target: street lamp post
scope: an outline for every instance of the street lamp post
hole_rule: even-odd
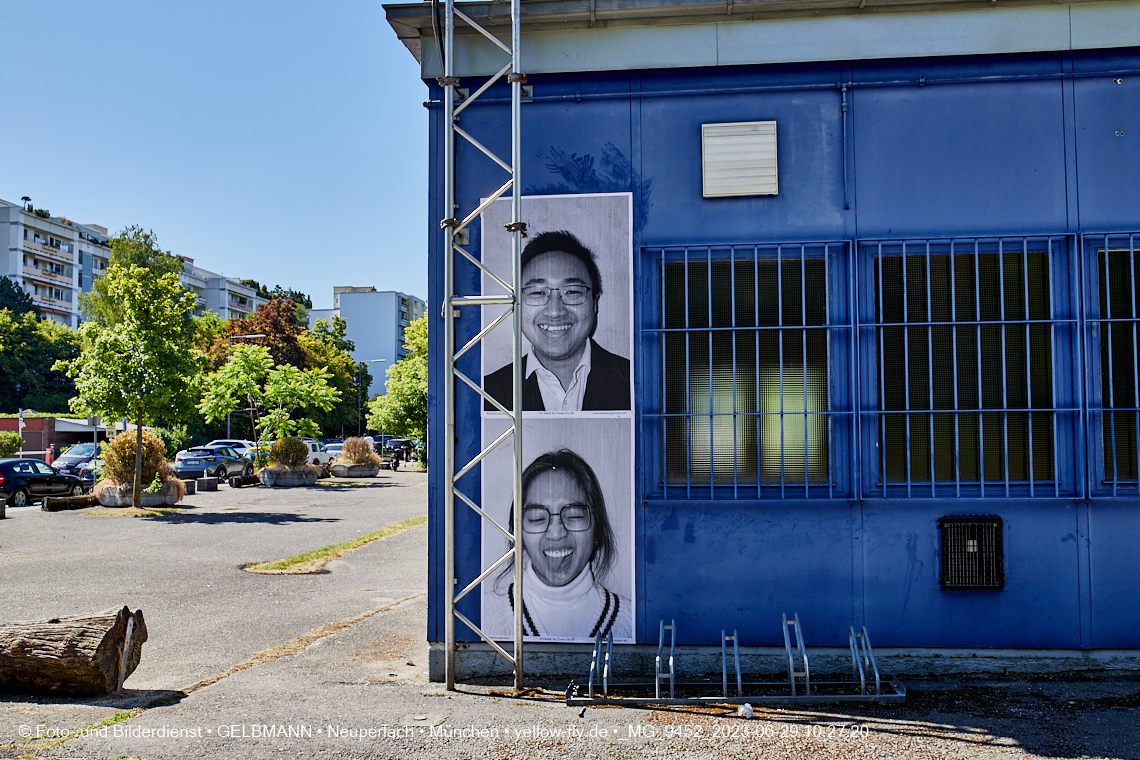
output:
[[[386,362],[386,359],[374,359],[372,360],[362,361],[358,362],[358,437],[362,436],[362,401],[361,397],[362,383],[362,374],[365,365],[371,363]]]
[[[243,334],[245,335],[228,336],[227,341],[227,358],[231,355],[232,349],[232,340],[236,338],[238,339],[249,338],[261,338],[268,337],[264,334]],[[227,412],[227,438],[231,438],[231,416],[229,412]],[[251,431],[251,435],[255,433],[255,431]]]

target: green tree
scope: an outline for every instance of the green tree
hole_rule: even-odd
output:
[[[9,457],[19,451],[23,445],[22,437],[18,432],[6,431],[0,431],[0,458]]]
[[[79,339],[76,333],[67,327],[49,319],[39,320],[33,312],[27,312],[18,316],[6,309],[0,309],[0,410],[13,411],[19,408],[33,408],[43,412],[65,413],[69,407],[69,399],[75,395],[75,383],[62,371],[53,368],[57,360],[71,360],[79,354]]]
[[[334,315],[331,322],[323,319],[317,319],[311,331],[318,340],[338,350],[350,353],[355,350],[355,342],[346,338],[347,328],[347,319]]]
[[[0,309],[7,309],[17,316],[26,313],[32,313],[38,317],[41,313],[29,294],[27,293],[12,280],[6,276],[0,276]]]
[[[144,423],[183,418],[192,408],[200,379],[202,356],[193,346],[194,334],[192,314],[196,298],[180,284],[177,274],[171,271],[161,275],[157,269],[131,264],[116,263],[109,266],[101,280],[108,313],[115,316],[112,323],[86,322],[80,328],[83,349],[77,359],[56,363],[75,379],[79,396],[72,401],[72,408],[79,413],[102,415],[104,419],[130,418],[136,422],[136,463],[133,490],[134,506],[139,507],[143,488],[147,485],[141,482],[142,458],[142,431]]]
[[[405,331],[405,347],[409,349],[409,354],[387,370],[386,394],[372,399],[369,403],[368,424],[370,428],[403,437],[422,440],[426,438],[428,389],[427,382],[427,321],[425,316],[411,323]]]
[[[140,227],[132,225],[110,239],[109,244],[112,250],[108,266],[135,266],[149,269],[159,278],[167,274],[180,275],[183,270],[183,260],[159,249],[157,237],[152,231],[145,231]],[[106,324],[111,324],[123,318],[117,309],[120,304],[109,294],[106,276],[93,281],[91,293],[79,295],[79,305],[85,320]]]
[[[205,378],[205,392],[198,407],[208,421],[220,420],[227,414],[241,408],[248,411],[251,427],[259,432],[260,438],[272,440],[293,435],[318,435],[320,429],[311,418],[296,416],[301,410],[316,409],[327,411],[334,406],[342,394],[328,383],[330,375],[325,368],[302,369],[291,365],[275,365],[270,351],[263,346],[244,344],[234,348],[233,356],[218,370]]]
[[[340,392],[340,400],[327,411],[314,411],[311,416],[325,434],[338,435],[343,431],[355,433],[361,414],[358,405],[358,380],[360,368],[348,351],[337,346],[337,340],[327,341],[317,331],[307,331],[299,337],[300,346],[304,350],[307,367],[325,367],[330,376],[329,383]],[[367,388],[372,379],[366,363],[363,372],[362,386]]]

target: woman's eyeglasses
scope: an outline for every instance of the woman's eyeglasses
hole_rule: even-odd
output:
[[[553,517],[558,516],[566,530],[572,532],[579,532],[589,530],[592,526],[592,513],[589,506],[584,504],[570,504],[564,506],[559,512],[553,513],[544,507],[534,506],[528,506],[523,508],[522,527],[524,532],[531,533],[542,533],[548,529]]]
[[[560,288],[536,287],[522,289],[523,300],[526,305],[535,306],[541,306],[546,305],[552,292],[558,292],[562,303],[566,305],[579,305],[585,303],[590,287],[576,285]]]

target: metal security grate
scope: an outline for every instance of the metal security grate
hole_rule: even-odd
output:
[[[941,534],[941,567],[940,582],[944,589],[1002,589],[1005,583],[1001,517],[993,516],[942,517],[938,523]]]
[[[1060,409],[1056,404],[1055,344],[1073,333],[1072,321],[1057,319],[1054,312],[1055,262],[1065,260],[1068,236],[981,239],[862,241],[859,249],[873,289],[873,318],[868,326],[874,333],[878,410],[874,415],[878,479],[870,488],[885,496],[962,496],[1059,495],[1057,428]]]
[[[842,314],[847,302],[842,272],[846,270],[846,243],[798,243],[794,244],[686,247],[646,249],[655,261],[660,281],[660,375],[662,407],[656,421],[660,428],[663,475],[661,486],[664,497],[720,496],[711,487],[724,486],[727,497],[783,498],[836,496],[838,489],[832,468],[837,444],[849,452],[849,442],[836,439],[850,434],[850,422],[837,428],[836,415],[850,420],[851,400],[834,398],[833,364],[838,350],[846,357],[852,331],[849,325],[836,320],[836,306]]]
[[[1091,320],[1090,349],[1098,345],[1100,354],[1099,364],[1101,403],[1100,424],[1101,469],[1098,490],[1110,489],[1114,495],[1136,495],[1140,470],[1140,371],[1137,366],[1140,361],[1138,326],[1140,322],[1140,258],[1140,234],[1128,234],[1085,236],[1085,242],[1096,256],[1098,317]]]

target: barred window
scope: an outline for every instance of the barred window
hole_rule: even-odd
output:
[[[864,242],[860,251],[872,261],[878,387],[877,450],[880,492],[886,495],[915,495],[915,488],[928,495],[997,494],[993,486],[1030,492],[1046,484],[1056,493],[1056,421],[1054,364],[1053,253],[1065,247],[1066,237]]]
[[[1115,494],[1123,487],[1130,493],[1135,493],[1140,469],[1139,429],[1140,387],[1138,383],[1138,305],[1140,301],[1140,278],[1137,271],[1140,264],[1137,258],[1140,235],[1096,236],[1091,242],[1095,250],[1099,301],[1099,318],[1093,322],[1099,328],[1101,415],[1101,461],[1103,469],[1099,487],[1110,486]]]
[[[661,447],[665,485],[754,485],[756,496],[808,495],[812,486],[831,494],[835,429],[831,380],[832,342],[830,260],[846,251],[843,243],[656,249],[661,287]]]

